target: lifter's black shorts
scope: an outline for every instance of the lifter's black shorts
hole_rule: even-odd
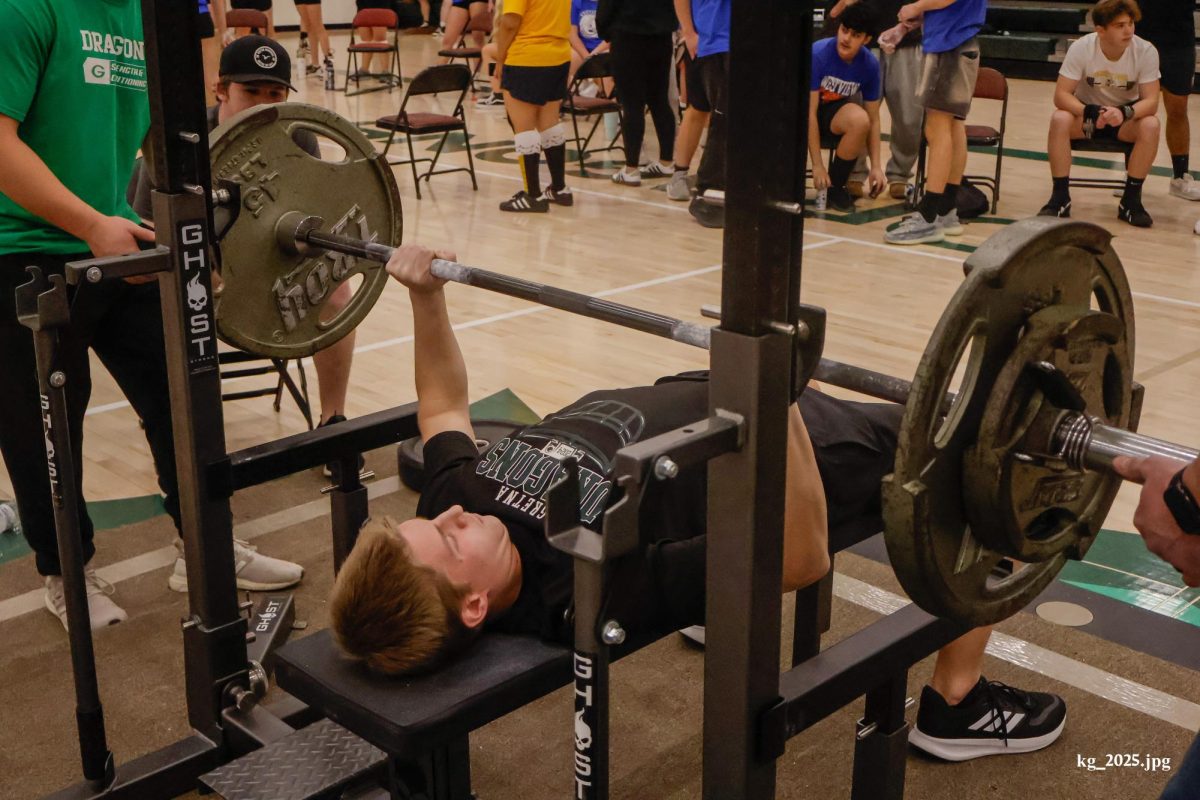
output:
[[[1186,97],[1191,94],[1194,86],[1196,63],[1194,47],[1174,47],[1159,49],[1160,61],[1160,84],[1162,89],[1174,95]]]
[[[502,90],[517,100],[535,105],[542,105],[564,99],[569,68],[569,61],[557,66],[541,67],[504,65],[502,73],[501,84]]]
[[[295,5],[321,5],[321,0],[294,0]]]
[[[356,0],[357,9],[360,11],[367,9],[384,9],[393,10],[393,0]]]
[[[685,69],[685,75],[688,107],[704,113],[711,113],[712,109],[704,84],[702,71],[685,47],[683,50],[682,59]]]
[[[201,39],[205,39],[212,38],[215,34],[215,26],[210,12],[204,12],[199,15],[198,31]]]
[[[265,12],[271,10],[272,6],[272,0],[231,0],[231,6],[235,9],[250,9]]]

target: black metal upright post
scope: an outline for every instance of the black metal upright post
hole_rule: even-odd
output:
[[[31,281],[17,289],[17,311],[20,321],[32,330],[50,489],[64,594],[76,704],[76,720],[83,775],[93,789],[102,790],[111,784],[115,774],[113,756],[108,747],[98,684],[85,577],[85,566],[80,530],[80,512],[76,493],[77,469],[72,453],[66,394],[68,390],[66,374],[58,368],[59,330],[69,325],[70,313],[64,278],[58,275],[45,276],[38,267],[29,267]]]
[[[740,451],[712,461],[709,471],[708,553],[703,792],[706,800],[764,800],[775,796],[775,760],[759,750],[759,717],[778,698],[782,552],[787,420],[795,365],[794,338],[786,324],[798,321],[802,219],[794,204],[803,201],[812,0],[735,0],[732,5],[728,116],[726,212],[721,327],[712,336],[710,409],[736,412],[747,419],[746,444]]]
[[[190,725],[215,741],[220,741],[221,709],[228,704],[227,689],[247,685],[246,621],[239,613],[228,488],[210,486],[208,465],[226,458],[211,286],[210,243],[210,176],[201,55],[195,5],[175,0],[142,0],[152,126],[145,150],[154,188],[153,204],[158,244],[169,246],[173,267],[159,277],[172,409],[172,417],[191,615],[184,623],[184,663]]]

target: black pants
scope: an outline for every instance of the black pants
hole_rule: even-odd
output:
[[[77,481],[74,491],[79,504],[81,536],[85,563],[94,554],[93,527],[83,504],[82,485],[83,423],[91,392],[89,349],[93,350],[117,382],[144,425],[168,512],[179,528],[179,507],[158,283],[132,285],[117,281],[96,285],[86,283],[72,290],[72,324],[61,331],[57,367],[65,373],[70,436]],[[39,266],[46,274],[62,274],[65,262],[90,257],[86,254],[67,256],[29,254],[0,256],[0,361],[5,379],[0,394],[0,451],[13,484],[25,537],[35,553],[37,570],[44,575],[61,575],[46,460],[32,332],[16,320],[14,287],[27,281],[25,266]]]
[[[617,92],[622,107],[624,122],[623,139],[627,166],[634,167],[638,166],[640,152],[645,133],[645,113],[648,106],[656,129],[661,159],[672,159],[677,121],[669,100],[669,82],[672,65],[672,40],[669,34],[642,35],[618,32],[611,42],[611,64]]]
[[[707,140],[697,174],[697,190],[701,196],[706,189],[724,190],[726,186],[726,119],[728,84],[728,52],[702,57],[695,62],[700,70],[706,94],[712,109]]]

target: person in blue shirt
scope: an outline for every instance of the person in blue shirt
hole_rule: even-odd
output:
[[[925,109],[925,134],[928,144],[926,191],[918,210],[887,231],[885,241],[891,244],[909,245],[942,241],[947,236],[961,236],[963,229],[956,212],[956,195],[965,169],[967,154],[965,119],[969,111],[980,64],[980,49],[976,36],[986,20],[987,0],[917,0],[902,7],[898,15],[900,22],[923,25],[924,64],[917,92]]]
[[[876,196],[887,184],[880,160],[880,127],[881,73],[878,59],[865,47],[872,39],[873,23],[871,12],[864,5],[851,5],[841,14],[837,36],[815,42],[812,49],[811,90],[809,109],[808,147],[816,190],[828,189],[828,206],[840,211],[854,210],[854,200],[847,188],[847,182],[858,157],[866,151],[871,161],[865,187],[872,197]],[[823,163],[821,142],[823,138],[839,138],[828,172]]]
[[[596,16],[599,0],[571,0],[571,30],[569,38],[572,47],[570,73],[567,80],[569,85],[574,78],[574,74],[579,67],[589,56],[609,51],[609,43],[600,37],[596,24]]]
[[[689,206],[689,211],[701,226],[720,229],[724,224],[724,208],[704,200],[704,192],[709,189],[724,191],[726,175],[725,154],[726,123],[725,117],[728,76],[729,41],[731,0],[695,0],[690,8],[694,31],[694,46],[690,40],[689,32],[685,30],[685,42],[689,49],[695,46],[695,68],[699,71],[705,95],[711,110],[708,138],[697,173],[697,195]]]

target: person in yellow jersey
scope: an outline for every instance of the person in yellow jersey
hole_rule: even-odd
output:
[[[515,130],[515,148],[520,162],[524,187],[499,206],[502,211],[546,213],[551,203],[565,206],[573,205],[573,197],[565,182],[565,131],[559,122],[559,109],[565,93],[570,61],[570,0],[505,0],[494,42],[497,68],[505,99],[505,108]],[[552,183],[543,192],[539,178],[540,156],[544,151]]]

